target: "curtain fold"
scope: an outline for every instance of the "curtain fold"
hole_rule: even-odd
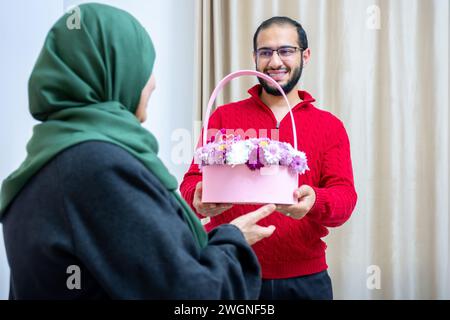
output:
[[[197,50],[195,68],[196,97],[194,103],[194,116],[196,120],[202,119],[209,97],[218,81],[231,72],[240,69],[254,69],[252,40],[254,31],[262,21],[276,15],[286,15],[300,22],[306,30],[311,50],[311,61],[304,69],[299,87],[311,93],[316,99],[316,107],[332,112],[344,122],[350,139],[356,188],[359,195],[358,203],[351,219],[342,227],[333,229],[325,240],[328,245],[327,256],[336,299],[450,299],[449,143],[449,83],[448,79],[449,3],[444,0],[200,0],[197,3]],[[247,90],[258,80],[247,77],[232,81],[217,100],[217,105],[248,97]],[[367,285],[373,275],[372,270],[379,270],[381,289],[373,288]]]

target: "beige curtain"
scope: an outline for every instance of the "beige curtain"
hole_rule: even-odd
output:
[[[304,70],[300,87],[310,92],[316,99],[315,106],[332,112],[344,122],[350,138],[355,181],[359,197],[358,203],[351,219],[342,227],[330,230],[330,234],[325,240],[328,244],[327,256],[336,299],[450,299],[449,174],[449,49],[449,0],[203,0],[197,0],[197,34],[195,119],[201,119],[211,92],[219,80],[230,72],[240,69],[254,69],[252,58],[252,36],[258,25],[264,20],[275,15],[287,15],[301,22],[306,30],[312,53],[311,63]],[[219,104],[247,97],[247,90],[257,79],[243,78],[232,82],[218,100]]]

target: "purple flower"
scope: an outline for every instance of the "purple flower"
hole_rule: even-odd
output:
[[[292,161],[294,156],[293,155],[291,152],[291,148],[289,148],[290,145],[286,143],[280,143],[281,152],[280,165],[284,166],[288,166],[290,165]]]
[[[255,146],[251,151],[249,155],[249,159],[247,163],[246,164],[251,171],[264,167],[264,164],[261,162],[263,150],[259,146]]]
[[[306,170],[310,170],[309,169],[307,165],[306,156],[305,157],[303,153],[302,154],[294,156],[292,161],[290,165],[289,166],[290,170],[295,173],[304,174]]]
[[[215,142],[211,142],[197,149],[194,156],[195,163],[199,164],[200,169],[206,165],[234,165],[244,163],[252,170],[260,169],[266,165],[278,165],[287,166],[291,172],[298,174],[302,174],[309,169],[307,163],[306,155],[302,152],[295,149],[288,143],[271,140],[268,138],[251,138],[243,141],[240,136],[224,135],[226,130],[222,129],[218,133],[215,138]]]
[[[215,149],[211,149],[209,154],[208,157],[208,164],[211,165],[223,165],[225,162],[225,152],[220,150]]]

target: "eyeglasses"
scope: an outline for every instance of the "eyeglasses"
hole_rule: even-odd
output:
[[[261,48],[256,50],[256,54],[259,59],[268,60],[272,57],[274,51],[275,52],[276,51],[278,55],[281,59],[285,58],[289,58],[295,54],[297,50],[302,50],[301,48],[297,47],[288,46],[284,46],[277,49],[265,48]]]

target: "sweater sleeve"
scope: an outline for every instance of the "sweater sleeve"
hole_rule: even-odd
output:
[[[192,160],[189,170],[186,172],[180,185],[180,191],[182,196],[199,218],[201,219],[205,218],[197,212],[193,205],[194,194],[195,192],[196,186],[198,182],[202,181],[202,174],[199,169],[198,165],[193,162]]]
[[[180,185],[180,191],[182,196],[194,211],[200,219],[206,218],[205,217],[196,212],[195,208],[193,206],[193,202],[196,186],[198,182],[202,181],[202,174],[199,169],[199,166],[192,161],[189,170],[186,172]],[[209,120],[208,127],[210,131],[208,133],[208,141],[212,135],[218,130],[222,129],[222,123],[220,113],[218,108],[212,114]],[[203,134],[203,129],[196,147],[197,148],[201,146]]]
[[[312,186],[316,194],[316,202],[306,216],[314,220],[327,227],[336,227],[341,225],[350,218],[352,212],[356,204],[357,196],[354,186],[349,140],[343,124],[340,120],[337,120],[330,131],[328,139],[329,143],[324,152],[322,158],[320,177],[320,182],[318,187]]]
[[[112,298],[141,299],[256,299],[259,293],[260,283],[260,271],[257,259],[238,228],[230,224],[219,227],[209,234],[209,241],[206,247],[202,249],[197,245],[178,205],[171,195],[149,171],[130,155],[121,149],[114,146],[107,150],[108,157],[95,151],[89,155],[89,161],[80,157],[60,165],[62,190],[64,194],[65,214],[72,233],[74,252],[97,281]]]

